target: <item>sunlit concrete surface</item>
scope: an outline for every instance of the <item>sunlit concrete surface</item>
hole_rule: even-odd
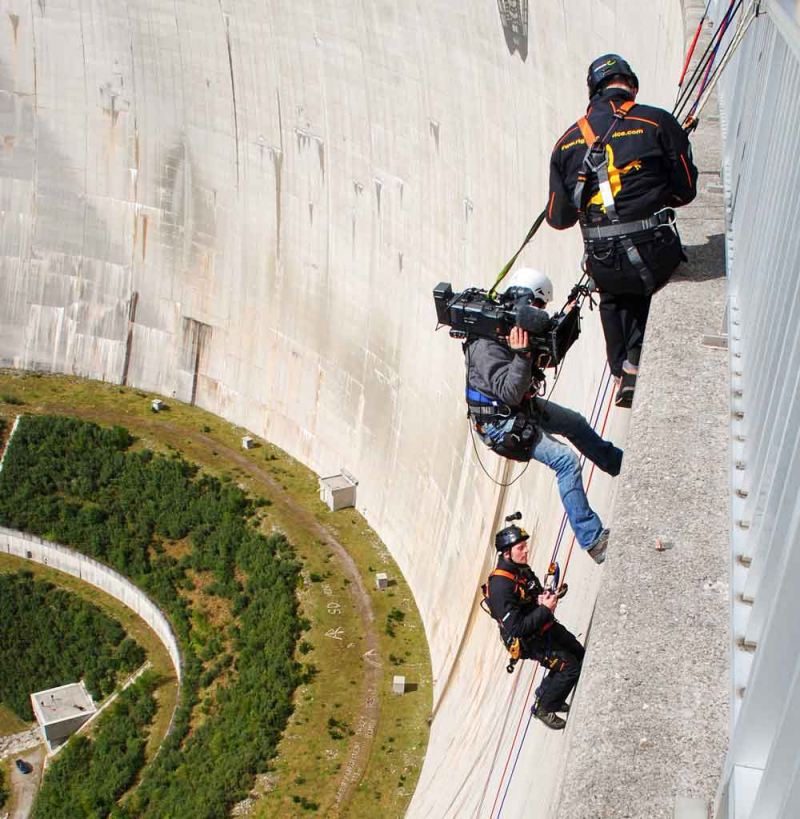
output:
[[[323,475],[346,470],[358,479],[358,507],[390,548],[414,590],[431,646],[435,704],[428,752],[411,817],[490,816],[503,801],[503,816],[550,817],[566,742],[534,723],[505,798],[503,773],[530,679],[528,669],[509,677],[494,624],[478,610],[476,593],[493,556],[489,538],[504,514],[520,508],[538,543],[534,568],[544,572],[562,515],[552,473],[535,463],[511,489],[501,490],[479,469],[465,418],[461,348],[443,332],[436,335],[431,291],[438,281],[489,286],[546,202],[549,149],[585,106],[585,65],[601,52],[619,49],[636,68],[646,101],[670,107],[683,49],[682,4],[579,0],[530,4],[524,0],[295,0],[176,0],[37,0],[2,0],[0,54],[0,364],[105,379],[197,404],[270,439]],[[604,355],[598,316],[587,312],[583,336],[568,360],[553,398],[589,414],[601,383]],[[543,229],[521,259],[550,273],[561,300],[579,276],[580,235]],[[570,594],[558,611],[563,622],[585,636],[603,571],[578,552],[569,566]],[[589,497],[602,515],[609,511],[613,481],[596,473]],[[606,433],[622,443],[627,415],[612,411]],[[494,477],[510,477],[501,463],[481,452],[481,459]]]

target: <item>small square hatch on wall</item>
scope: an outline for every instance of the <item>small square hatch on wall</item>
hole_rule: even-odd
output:
[[[356,489],[358,482],[354,477],[344,470],[340,474],[319,478],[320,498],[332,511],[355,506],[356,500]]]

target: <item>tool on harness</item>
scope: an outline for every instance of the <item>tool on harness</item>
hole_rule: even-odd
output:
[[[538,413],[534,399],[527,400],[528,407],[512,407],[468,386],[465,391],[468,408],[468,415],[474,422],[478,431],[491,450],[502,457],[518,461],[530,461],[531,452],[538,428]],[[511,424],[502,434],[495,437],[487,434],[484,424],[505,424],[509,419],[513,419]]]
[[[513,581],[515,585],[515,592],[523,602],[526,598],[527,581],[510,572],[496,568],[490,575],[488,581],[481,586],[483,597],[480,603],[480,608],[497,622],[501,641],[508,652],[510,658],[506,667],[507,673],[512,674],[520,659],[527,659],[523,654],[523,647],[520,638],[511,636],[507,631],[502,621],[495,618],[492,613],[489,601],[489,581],[493,576],[501,576]],[[514,525],[501,530],[496,536],[495,544],[498,551],[503,551],[528,538],[527,531]],[[501,540],[505,545],[501,547]],[[521,513],[515,514],[521,517]]]
[[[612,130],[621,123],[635,103],[629,99],[615,110],[613,123],[602,138],[598,138],[585,116],[578,121],[578,126],[588,147],[586,152],[573,196],[573,203],[577,210],[584,215],[581,226],[586,254],[593,253],[595,242],[618,243],[625,252],[629,261],[641,279],[645,294],[649,295],[656,288],[652,273],[642,258],[632,238],[643,238],[663,225],[675,226],[675,211],[667,207],[648,219],[622,222],[617,212],[608,170],[609,163],[607,140]],[[585,223],[587,183],[591,177],[596,178],[609,225],[593,226]]]

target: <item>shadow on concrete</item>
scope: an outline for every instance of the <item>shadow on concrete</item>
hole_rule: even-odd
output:
[[[691,245],[684,248],[688,259],[688,263],[680,265],[671,278],[671,282],[686,281],[701,282],[725,277],[725,234],[714,234],[709,237],[704,245]]]
[[[524,63],[527,59],[528,51],[528,0],[497,0],[499,12],[507,46],[512,55],[517,51]]]

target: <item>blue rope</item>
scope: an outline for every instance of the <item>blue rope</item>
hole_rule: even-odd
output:
[[[522,737],[518,746],[516,756],[508,778],[501,802],[495,819],[500,819],[505,801],[509,791],[510,787],[533,716],[533,712],[531,711]],[[595,404],[590,415],[592,428],[595,429],[601,415],[611,381],[611,375],[609,371],[605,381],[605,386],[602,390],[602,397],[598,407],[597,400],[600,394],[601,388],[599,385],[595,400]],[[553,563],[558,553],[566,526],[566,513],[564,513],[551,560]],[[601,380],[601,386],[608,367],[606,362]],[[585,456],[581,456],[581,471],[586,461]],[[537,663],[537,667],[534,671],[534,678],[541,665]]]
[[[506,788],[497,814],[495,819],[500,819],[503,807],[508,793],[509,787],[519,760],[520,753],[518,752],[511,770]],[[521,740],[519,748],[521,749],[524,744],[526,736],[533,718],[533,714],[530,712],[528,721]]]

